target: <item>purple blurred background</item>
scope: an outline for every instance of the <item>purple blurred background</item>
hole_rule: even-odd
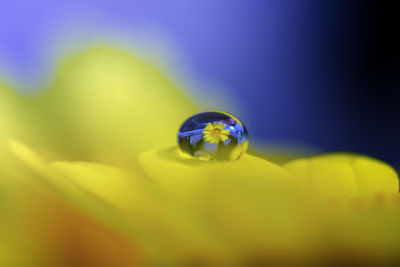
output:
[[[243,0],[163,1],[148,0],[122,1],[47,1],[9,0],[2,2],[0,9],[0,73],[10,79],[22,90],[26,90],[43,81],[49,73],[57,53],[65,47],[77,45],[85,45],[111,39],[125,47],[136,46],[132,40],[141,40],[141,46],[151,43],[173,53],[186,78],[196,85],[195,93],[205,99],[212,95],[227,96],[236,113],[246,124],[254,143],[297,143],[309,145],[323,151],[345,150],[369,154],[400,166],[400,108],[398,103],[400,98],[399,42],[396,38],[399,32],[399,17],[394,6],[387,2],[362,1],[272,0],[247,1]]]

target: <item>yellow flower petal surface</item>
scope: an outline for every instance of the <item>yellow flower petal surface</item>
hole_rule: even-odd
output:
[[[141,178],[127,173],[117,168],[110,166],[85,162],[54,162],[49,165],[49,168],[62,177],[69,180],[78,187],[83,189],[84,191],[117,207],[127,210],[132,210],[139,202],[143,209],[146,209],[145,196],[149,189],[146,189],[146,179]]]
[[[204,130],[207,131],[209,131],[215,128],[214,127],[212,124],[212,123],[208,123]],[[204,134],[204,131],[203,132]]]
[[[144,177],[123,171],[115,167],[102,164],[97,164],[86,162],[58,162],[47,164],[33,151],[25,145],[17,141],[12,141],[9,148],[23,164],[20,168],[26,168],[25,175],[17,177],[34,185],[41,191],[53,196],[60,198],[78,209],[124,233],[133,240],[141,240],[146,250],[158,244],[157,237],[171,232],[164,229],[161,225],[168,227],[169,216],[163,208],[163,195],[158,186]]]
[[[289,266],[310,265],[323,266],[332,259],[361,254],[361,262],[382,258],[397,259],[400,237],[397,230],[400,221],[397,174],[389,165],[368,157],[345,154],[333,154],[291,161],[282,167],[248,154],[236,161],[216,162],[204,162],[184,155],[176,147],[160,149],[175,144],[176,131],[183,120],[197,111],[196,107],[156,66],[149,64],[130,54],[110,48],[99,47],[85,52],[62,65],[45,93],[28,97],[15,94],[6,86],[0,85],[0,193],[9,192],[9,181],[23,180],[45,192],[65,200],[74,207],[119,230],[141,248],[147,261],[143,266],[265,266],[285,263]],[[214,144],[225,140],[229,132],[221,122],[205,126],[205,139]],[[15,266],[3,260],[5,243],[14,238],[3,227],[7,222],[3,207],[0,225],[0,265]],[[351,198],[353,202],[329,202],[320,195]],[[213,129],[222,130],[216,138],[206,135]],[[307,189],[318,193],[311,195]],[[7,141],[11,138],[23,141]],[[11,152],[18,160],[11,158]]]
[[[28,147],[20,142],[16,141],[10,141],[10,148],[17,158],[28,168],[34,173],[28,179],[36,178],[51,190],[55,190],[62,193],[66,197],[74,200],[83,201],[102,201],[114,207],[131,211],[137,207],[145,209],[146,205],[145,197],[149,194],[156,195],[152,190],[156,190],[156,186],[147,179],[138,175],[132,174],[111,166],[86,162],[55,162],[47,165],[37,154]]]
[[[221,134],[224,135],[229,135],[230,134],[230,130],[226,129],[225,130],[221,130]]]
[[[151,150],[141,154],[138,158],[143,169],[152,181],[141,175],[137,176],[114,167],[100,164],[77,162],[58,162],[47,165],[29,148],[15,141],[11,146],[12,151],[34,172],[36,177],[48,184],[76,206],[121,230],[134,242],[139,244],[154,265],[167,264],[173,266],[191,266],[200,262],[207,266],[252,266],[258,262],[267,265],[276,261],[275,255],[288,255],[288,258],[279,258],[279,263],[284,262],[288,265],[321,260],[316,255],[331,257],[340,252],[335,250],[337,245],[339,250],[349,242],[357,246],[349,251],[380,248],[384,252],[396,247],[399,237],[391,234],[396,232],[380,226],[384,225],[394,227],[400,219],[395,210],[372,206],[365,210],[350,210],[334,203],[330,204],[316,195],[309,195],[302,185],[296,183],[301,175],[294,176],[281,167],[259,158],[247,154],[239,161],[217,162],[203,162],[182,154],[177,148]],[[348,157],[337,159],[324,159],[341,164],[348,164]],[[325,170],[322,174],[328,173],[329,167],[316,161],[316,166],[322,166]],[[306,165],[302,160],[292,171]],[[128,216],[121,216],[121,212],[128,210]],[[338,173],[342,169],[333,164]]]
[[[190,157],[182,153],[178,148],[173,147],[168,149],[158,149],[145,152],[139,156],[139,161],[143,169],[147,175],[169,190],[175,191],[188,192],[195,186],[207,180],[235,177],[241,177],[242,181],[257,180],[263,183],[269,183],[272,181],[282,183],[295,183],[296,181],[289,172],[279,166],[262,159],[246,154],[240,160],[220,162],[205,162]]]
[[[339,153],[332,153],[313,157],[294,160],[282,165],[294,174],[300,179],[311,187],[315,192],[330,196],[341,196],[345,197],[364,196],[372,196],[380,193],[389,194],[396,194],[399,190],[399,181],[397,173],[392,167],[385,163],[375,159],[365,156],[353,154]]]
[[[221,162],[203,162],[185,155],[175,148],[147,151],[139,156],[139,161],[145,172],[170,193],[172,198],[178,200],[176,205],[185,207],[180,215],[178,220],[188,220],[187,216],[194,217],[196,226],[206,230],[207,234],[221,241],[222,248],[229,248],[231,260],[236,256],[252,253],[250,247],[269,248],[278,253],[294,239],[300,241],[293,246],[297,248],[304,246],[308,242],[306,238],[299,240],[293,236],[304,235],[306,231],[298,230],[305,227],[302,216],[310,218],[303,213],[303,209],[307,209],[308,198],[301,185],[297,184],[295,177],[281,167],[264,160],[245,154],[240,160]],[[286,232],[285,237],[279,236],[282,232]],[[189,248],[195,244],[185,244]],[[220,251],[221,247],[217,247],[214,251]],[[252,265],[245,262],[243,266]],[[199,252],[205,248],[198,248]]]
[[[221,141],[224,142],[229,138],[229,137],[223,134],[223,135],[220,136]]]
[[[221,122],[217,123],[219,124],[215,123],[215,128],[221,129],[221,130],[225,128],[227,126],[223,123]]]

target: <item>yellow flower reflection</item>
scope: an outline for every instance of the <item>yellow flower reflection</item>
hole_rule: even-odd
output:
[[[110,48],[99,47],[87,51],[63,63],[46,89],[38,95],[22,96],[0,82],[0,266],[63,266],[129,267],[140,266],[316,266],[339,265],[393,265],[400,262],[398,250],[400,242],[400,199],[398,193],[398,176],[391,166],[369,157],[344,153],[317,156],[293,160],[283,165],[277,165],[265,159],[247,153],[238,161],[205,162],[194,159],[181,153],[175,144],[176,130],[183,120],[200,110],[158,67],[147,63],[130,54]],[[205,134],[210,143],[223,142],[229,133],[223,123],[206,125]],[[46,202],[26,199],[27,194],[17,193],[16,184],[22,187],[46,195]],[[66,206],[54,212],[35,212],[41,210],[38,203],[51,202],[52,198]],[[14,215],[21,206],[30,211],[22,216]],[[45,230],[38,233],[37,225],[44,225]],[[45,243],[35,250],[38,239]],[[45,261],[46,255],[52,255],[51,262]],[[34,240],[31,246],[25,244],[27,240]],[[108,253],[103,253],[104,247],[108,248]]]
[[[227,125],[221,122],[218,123],[214,122],[212,123],[208,123],[203,132],[205,141],[210,143],[213,144],[217,144],[221,142],[225,142],[229,137],[230,131],[229,129],[225,129],[226,126]]]

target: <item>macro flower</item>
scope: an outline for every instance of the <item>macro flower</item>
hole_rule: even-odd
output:
[[[115,249],[104,266],[286,266],[301,265],[314,266],[344,264],[392,264],[400,262],[398,250],[400,242],[400,199],[398,193],[399,182],[397,172],[386,163],[366,156],[346,153],[336,153],[288,160],[279,166],[265,158],[247,154],[234,161],[200,161],[181,152],[176,145],[176,129],[186,118],[201,110],[158,66],[143,61],[131,54],[108,47],[97,47],[84,52],[62,63],[48,87],[33,95],[22,95],[4,84],[0,86],[0,192],[14,191],[15,184],[44,195],[48,201],[62,202],[66,207],[61,220],[69,223],[71,229],[83,229],[75,238],[86,236],[84,244],[104,242],[121,249]],[[99,253],[72,250],[80,241],[67,245],[71,240],[64,236],[53,241],[58,245],[42,248],[49,255],[70,255],[71,261],[65,261],[68,257],[53,260],[49,266],[102,266]],[[210,143],[225,141],[229,132],[223,123],[207,125],[203,133]],[[28,253],[23,246],[9,246],[10,253],[0,253],[0,266],[19,266],[14,263],[24,259],[14,256]],[[8,211],[18,207],[15,200],[0,206],[2,217],[0,232],[14,224],[13,215]],[[62,232],[66,230],[50,220],[46,224],[46,231]],[[20,266],[47,266],[38,259],[21,263]],[[12,235],[2,234],[0,238],[0,248],[13,239]],[[82,222],[79,215],[68,216],[67,209],[88,217]],[[118,239],[102,233],[105,228],[118,234]],[[16,191],[12,199],[24,196]],[[39,212],[31,218],[47,216]],[[68,250],[64,254],[53,250]],[[123,251],[122,256],[114,251]]]
[[[220,122],[218,123],[214,122],[212,123],[208,123],[203,132],[205,141],[213,144],[217,144],[221,142],[225,142],[229,137],[230,131],[229,129],[225,129],[226,127],[225,123]]]

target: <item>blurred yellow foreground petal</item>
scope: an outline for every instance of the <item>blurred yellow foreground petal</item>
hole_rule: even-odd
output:
[[[41,131],[40,127],[35,127],[36,120],[32,110],[26,107],[25,97],[19,94],[11,87],[0,81],[0,165],[1,169],[0,172],[7,172],[10,168],[10,160],[8,150],[8,139],[15,138],[23,139],[29,142],[38,143],[39,140],[44,138],[38,133]]]
[[[376,263],[386,258],[388,264],[398,261],[398,249],[400,238],[397,228],[400,223],[397,173],[389,165],[367,157],[345,154],[334,154],[294,160],[281,166],[248,154],[236,161],[205,162],[183,155],[176,146],[176,132],[181,122],[199,110],[185,94],[155,66],[148,64],[131,54],[107,47],[97,47],[65,61],[56,71],[56,76],[45,89],[29,96],[14,93],[9,87],[0,84],[0,192],[8,192],[17,182],[21,181],[49,195],[49,199],[57,198],[108,226],[125,238],[120,239],[135,256],[121,266],[134,266],[140,257],[139,266],[285,266],[311,265],[322,266],[346,263]],[[4,252],[0,252],[0,264],[11,265],[15,257],[8,257],[3,261]],[[61,218],[76,228],[82,225],[66,215]],[[72,239],[61,237],[68,245],[61,244],[58,249],[70,249]],[[6,231],[1,227],[13,224],[14,220],[0,221],[0,234]],[[352,201],[327,201],[325,196],[345,198]],[[53,225],[55,233],[64,233],[65,226]],[[0,250],[11,236],[0,237]],[[87,236],[95,240],[101,233]],[[93,227],[90,222],[85,229],[89,230]],[[1,212],[5,211],[0,198]],[[74,266],[71,260],[65,266]]]
[[[332,153],[313,157],[294,160],[282,165],[287,169],[308,185],[317,193],[329,196],[341,196],[347,198],[358,196],[374,196],[381,194],[393,195],[399,193],[399,179],[395,170],[389,165],[385,163],[369,157],[360,155],[343,153]]]
[[[14,155],[25,165],[27,178],[18,177],[22,179],[27,179],[35,185],[48,193],[58,195],[70,201],[82,209],[92,214],[98,214],[102,216],[112,213],[117,217],[111,219],[118,224],[118,220],[117,213],[121,215],[125,212],[142,212],[147,210],[149,205],[152,201],[150,197],[155,198],[162,195],[159,193],[155,194],[156,189],[154,184],[147,180],[114,167],[108,165],[85,162],[56,162],[47,164],[33,151],[25,145],[13,139],[10,143],[10,148]],[[108,215],[106,218],[110,219]]]
[[[59,197],[71,203],[81,210],[112,226],[122,232],[133,241],[141,243],[141,251],[160,256],[148,258],[147,261],[159,262],[160,258],[166,260],[171,258],[176,260],[177,254],[186,257],[185,253],[179,252],[186,247],[186,253],[193,237],[198,241],[192,245],[199,246],[199,242],[209,244],[208,238],[199,234],[202,230],[196,229],[195,223],[187,223],[193,219],[187,217],[187,209],[175,206],[174,202],[165,201],[163,193],[158,186],[145,177],[140,177],[106,165],[81,162],[57,162],[49,164],[45,164],[36,153],[23,144],[17,141],[10,141],[10,148],[17,158],[21,160],[26,168],[27,179],[32,180],[33,184],[43,191]],[[185,216],[179,222],[175,219],[181,215]],[[202,248],[211,247],[203,244]],[[197,249],[191,248],[194,254]],[[173,243],[174,247],[168,247]]]
[[[181,202],[190,212],[185,213],[196,217],[196,223],[205,228],[207,232],[222,243],[230,252],[230,259],[240,266],[252,266],[258,262],[272,262],[279,259],[285,263],[300,261],[309,249],[312,238],[307,214],[313,214],[309,196],[304,189],[291,174],[281,167],[262,159],[246,154],[238,161],[212,162],[199,161],[183,154],[176,148],[151,150],[140,155],[139,160],[145,172]],[[280,257],[287,254],[294,258],[284,259]]]

